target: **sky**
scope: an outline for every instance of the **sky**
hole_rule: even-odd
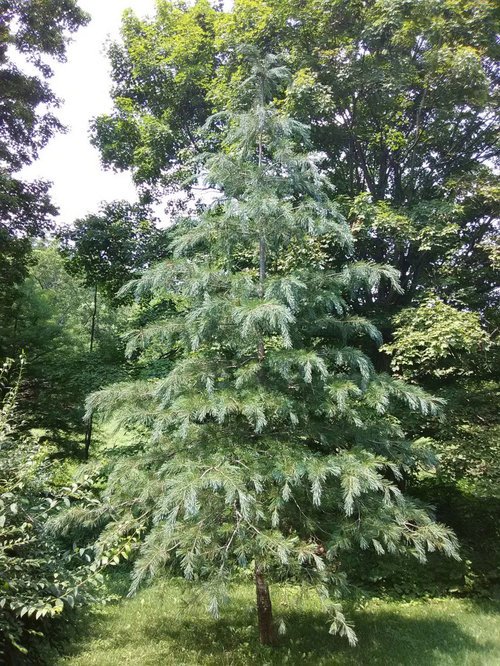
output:
[[[104,45],[108,37],[118,38],[123,10],[130,8],[141,17],[154,14],[155,0],[79,0],[79,6],[93,16],[90,24],[77,32],[68,48],[66,63],[54,63],[53,68],[55,73],[49,83],[56,95],[65,101],[56,112],[58,117],[68,128],[67,133],[53,138],[41,152],[39,158],[35,163],[24,169],[21,175],[29,179],[42,178],[53,182],[52,200],[60,209],[58,224],[66,224],[97,210],[101,201],[120,199],[135,200],[135,190],[129,174],[102,170],[98,151],[89,144],[89,123],[94,116],[111,111],[112,105],[109,93],[111,83]]]

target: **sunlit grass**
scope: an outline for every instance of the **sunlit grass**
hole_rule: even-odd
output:
[[[359,640],[359,647],[349,648],[341,638],[329,636],[327,625],[316,598],[311,596],[299,607],[295,596],[277,588],[272,591],[275,613],[286,621],[288,629],[277,648],[263,648],[258,643],[256,630],[253,591],[251,585],[236,586],[232,602],[215,621],[205,611],[203,603],[186,594],[186,584],[179,580],[158,582],[135,597],[81,616],[75,625],[67,628],[59,646],[59,656],[53,653],[49,660],[51,666],[202,665],[232,664],[236,665],[297,664],[360,666],[375,664],[398,665],[497,666],[500,662],[500,605],[490,602],[479,603],[458,599],[437,599],[404,603],[373,600],[353,615]]]

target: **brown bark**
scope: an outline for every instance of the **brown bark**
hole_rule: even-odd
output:
[[[261,645],[276,645],[276,631],[273,623],[272,606],[268,585],[263,575],[260,565],[256,562],[255,567],[255,573],[256,595],[258,618],[259,638]]]
[[[91,324],[90,347],[90,353],[92,353],[94,344],[97,313],[98,289],[97,284],[94,289],[94,299],[92,317]]]
[[[93,420],[93,416],[90,416],[87,424],[87,428],[85,434],[84,444],[85,448],[85,459],[88,460],[89,454],[92,438]]]
[[[97,314],[98,291],[98,287],[96,283],[94,290],[94,300],[92,318],[91,328],[90,343],[90,352],[92,355],[94,344],[95,334]],[[93,421],[92,416],[90,416],[85,434],[84,444],[85,450],[85,459],[89,459],[89,454],[92,438]]]

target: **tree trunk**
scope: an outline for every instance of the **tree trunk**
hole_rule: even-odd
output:
[[[90,351],[92,354],[94,344],[95,332],[97,313],[98,291],[98,287],[96,284],[94,291],[94,300],[92,318],[91,328],[90,347]]]
[[[268,585],[263,575],[260,565],[256,561],[255,568],[255,573],[256,595],[258,618],[259,638],[261,645],[276,645],[276,631],[273,623],[272,606]]]
[[[276,632],[273,624],[272,605],[268,586],[263,575],[262,568],[256,560],[254,572],[255,574],[256,594],[256,598],[258,617],[259,639],[262,645],[274,645],[276,642]],[[259,298],[263,300],[264,294],[264,285],[266,274],[266,246],[264,234],[264,230],[261,225],[259,243]],[[259,171],[262,166],[263,151],[262,136],[260,132],[258,142],[258,159]],[[261,336],[258,345],[258,359],[261,363],[265,357],[264,341]]]
[[[87,459],[88,461],[89,456],[89,452],[91,444],[92,436],[93,421],[93,417],[91,416],[90,416],[87,424],[87,428],[85,434],[85,438],[84,442],[85,446],[85,459]]]
[[[94,345],[95,334],[97,314],[98,292],[98,287],[96,284],[94,291],[94,298],[92,318],[91,328],[90,345],[90,353],[92,353]],[[92,437],[93,419],[94,417],[90,416],[85,434],[84,444],[85,448],[85,458],[88,460]]]

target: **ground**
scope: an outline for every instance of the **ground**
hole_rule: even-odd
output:
[[[198,666],[212,665],[256,666],[313,663],[317,666],[360,666],[376,664],[404,666],[497,666],[500,662],[500,604],[491,600],[477,601],[455,598],[402,601],[371,600],[352,615],[359,640],[358,648],[350,648],[343,639],[328,635],[328,628],[316,597],[307,597],[300,606],[296,591],[276,587],[272,590],[275,615],[283,617],[288,627],[277,648],[264,648],[258,645],[252,585],[241,584],[235,588],[232,602],[216,621],[205,612],[203,601],[192,596],[183,580],[161,580],[140,592],[136,597],[108,605],[92,612],[83,611],[76,622],[64,628],[56,646],[49,656],[50,666]]]

